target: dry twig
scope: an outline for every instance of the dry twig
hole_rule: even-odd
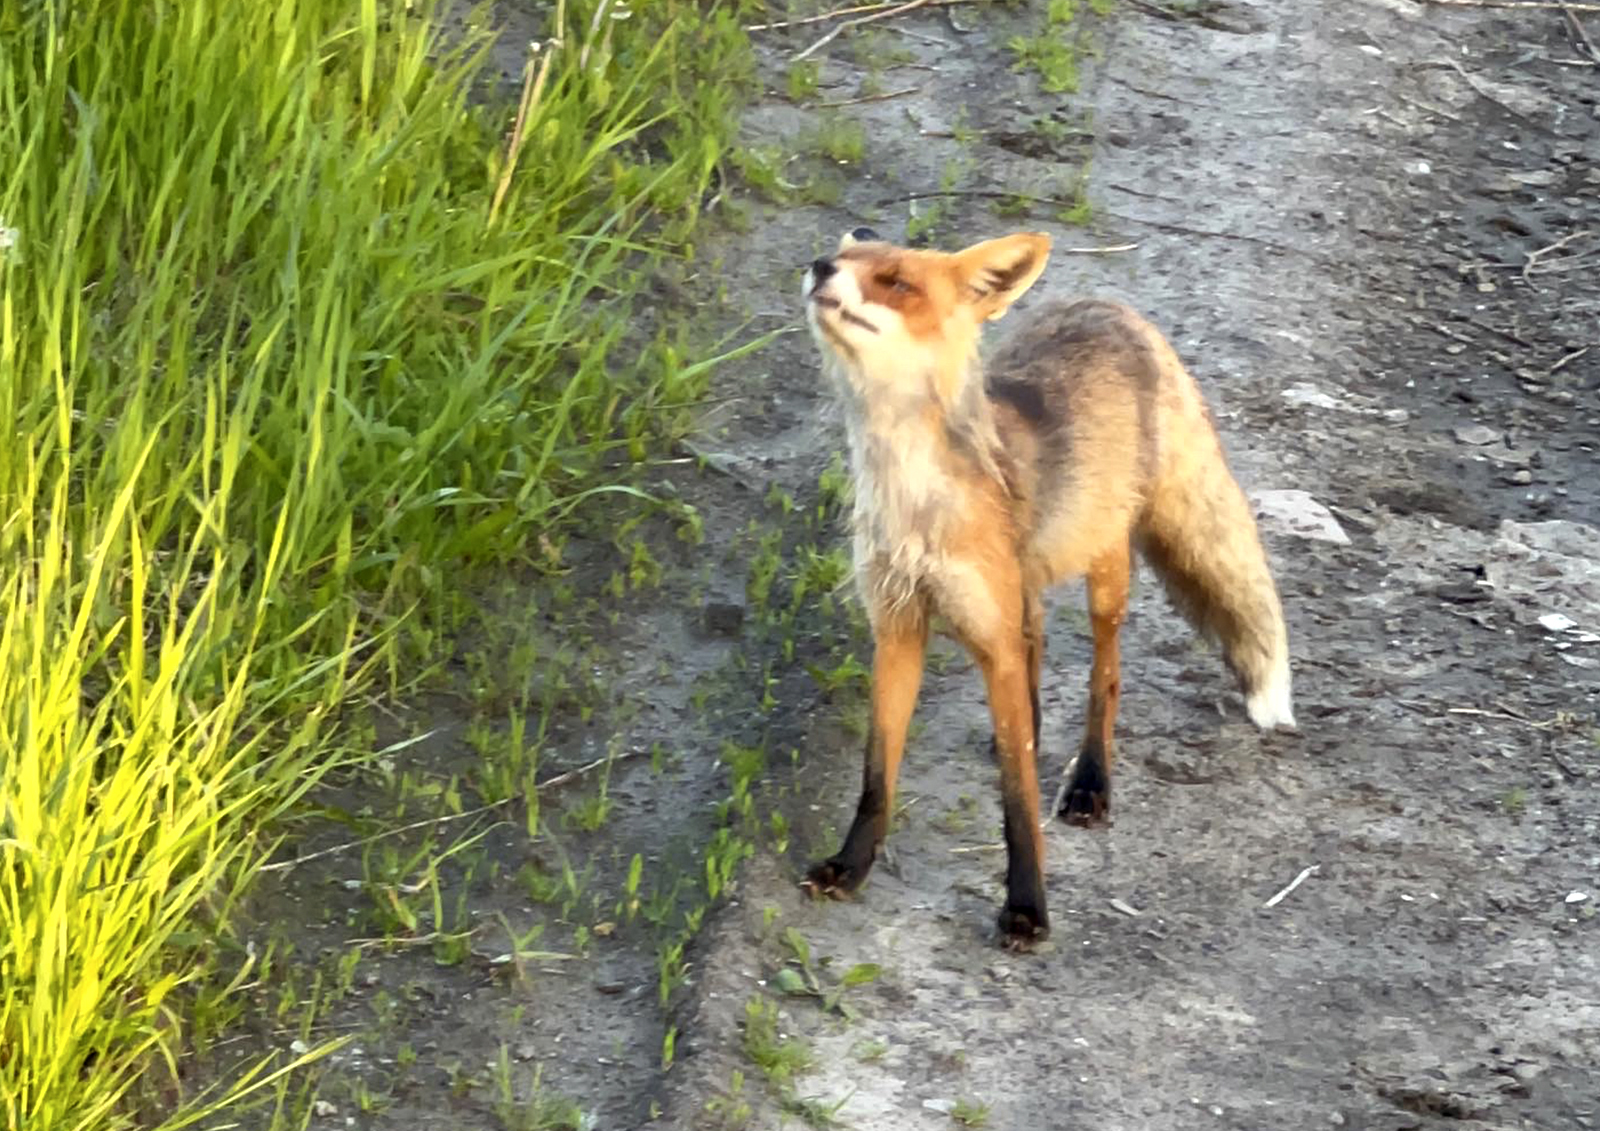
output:
[[[541,46],[536,43],[531,45],[529,58],[526,65],[522,97],[509,141],[506,161],[497,185],[489,213],[488,224],[493,225],[509,187],[521,152],[526,123],[539,103],[553,59],[562,46],[561,41],[557,39],[548,43],[542,59],[535,65]]]
[[[1545,255],[1562,249],[1571,243],[1594,234],[1586,229],[1581,229],[1565,236],[1549,245],[1526,254],[1527,261],[1522,269],[1522,277],[1525,282],[1530,282],[1529,277],[1538,261]]]
[[[1397,91],[1394,95],[1401,101],[1413,106],[1451,121],[1459,123],[1462,119],[1458,116],[1440,108],[1410,97]]]
[[[1571,4],[1563,1],[1560,6],[1564,17],[1577,43],[1592,60],[1600,64],[1600,53],[1577,17]]]
[[[1502,701],[1496,704],[1498,711],[1472,707],[1443,707],[1444,713],[1451,715],[1487,718],[1519,723],[1533,729],[1542,731],[1562,728],[1570,724],[1571,718],[1563,713],[1559,713],[1551,718],[1542,721],[1533,719],[1513,709]],[[1416,710],[1431,712],[1437,711],[1442,707],[1438,703],[1395,698],[1394,703]]]
[[[1320,865],[1312,865],[1303,869],[1293,880],[1264,903],[1264,908],[1272,908],[1278,904],[1298,887],[1310,876],[1320,870]]]
[[[1548,372],[1554,374],[1570,363],[1586,355],[1592,347],[1586,345],[1563,356],[1551,366]]]
[[[1549,133],[1549,129],[1539,121],[1509,104],[1490,90],[1475,76],[1469,72],[1459,63],[1453,60],[1446,60],[1442,63],[1429,64],[1433,66],[1446,66],[1458,73],[1478,96],[1498,106],[1508,114],[1524,123]]]
[[[1566,3],[1561,0],[1420,0],[1421,3],[1439,6],[1471,8],[1566,10],[1600,12],[1600,3]]]
[[[919,93],[921,87],[913,87],[896,91],[874,94],[844,100],[816,103],[817,108],[837,108],[861,104],[880,102]]]
[[[516,798],[508,798],[455,814],[422,819],[363,838],[343,843],[292,859],[263,865],[259,872],[273,872],[286,871],[312,861],[335,855],[411,831],[470,819],[503,808]],[[539,792],[566,784],[609,763],[615,763],[642,755],[643,751],[629,751],[612,757],[603,757],[535,784],[535,790]]]
[[[744,30],[748,32],[775,30],[820,23],[863,13],[882,12],[896,5],[893,0],[884,0],[882,2],[857,5],[798,19],[762,24],[745,25]],[[995,0],[929,0],[929,7],[949,7],[962,4],[989,3]]]
[[[811,45],[794,56],[793,61],[801,61],[825,46],[844,32],[858,26],[906,13],[929,5],[934,0],[908,0],[908,2],[881,11],[851,19],[839,24]]]

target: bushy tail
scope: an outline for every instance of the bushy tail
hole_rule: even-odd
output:
[[[1169,476],[1154,494],[1136,538],[1142,555],[1160,577],[1173,604],[1199,632],[1221,645],[1226,663],[1239,680],[1252,721],[1264,731],[1280,725],[1294,727],[1287,635],[1278,594],[1248,502],[1217,447],[1177,475]]]

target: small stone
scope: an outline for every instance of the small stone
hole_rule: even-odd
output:
[[[1327,541],[1346,546],[1351,541],[1330,511],[1304,491],[1296,489],[1258,490],[1251,497],[1257,519],[1266,527],[1306,539]]]
[[[1586,901],[1590,897],[1584,892],[1575,890],[1568,893],[1564,900],[1565,904],[1574,904]]]
[[[525,1041],[517,1044],[513,1050],[513,1055],[517,1061],[530,1061],[537,1056],[538,1049],[534,1043]]]
[[[1329,1115],[1329,1123],[1334,1126],[1341,1126],[1345,1125],[1346,1121],[1345,1117],[1341,1112],[1335,1111]]]
[[[1530,471],[1525,469],[1519,469],[1512,473],[1509,478],[1512,483],[1518,485],[1528,485],[1532,483],[1532,475]]]
[[[326,1100],[319,1099],[313,1102],[313,1112],[315,1116],[323,1118],[329,1118],[338,1114],[338,1109],[334,1104]]]
[[[733,601],[707,600],[703,607],[703,618],[706,629],[711,632],[723,635],[733,635],[738,633],[742,627],[745,615],[744,605]]]
[[[1499,441],[1502,437],[1502,433],[1483,424],[1473,424],[1455,427],[1454,436],[1458,442],[1474,446],[1482,446]]]

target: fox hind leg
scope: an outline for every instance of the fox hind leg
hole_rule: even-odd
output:
[[[919,613],[913,617],[902,617],[883,626],[876,632],[871,687],[871,718],[864,761],[863,785],[856,816],[839,852],[809,869],[802,886],[813,895],[842,896],[854,891],[865,879],[888,832],[897,775],[922,676],[928,632],[926,617]]]
[[[1131,548],[1124,545],[1093,562],[1087,576],[1088,603],[1093,635],[1093,652],[1086,729],[1080,751],[1062,799],[1059,816],[1072,825],[1091,827],[1109,823],[1111,771],[1115,753],[1114,733],[1120,695],[1120,628],[1126,615],[1131,564]]]

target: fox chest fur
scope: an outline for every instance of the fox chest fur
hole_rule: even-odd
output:
[[[983,569],[984,547],[970,539],[976,513],[1012,517],[1002,484],[989,472],[967,436],[952,436],[947,419],[937,405],[920,397],[867,403],[847,397],[845,402],[855,496],[852,518],[856,583],[873,621],[927,603],[955,621],[983,619],[988,615]]]

